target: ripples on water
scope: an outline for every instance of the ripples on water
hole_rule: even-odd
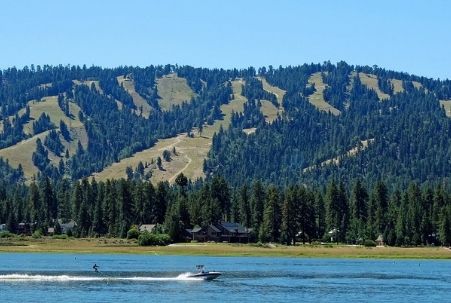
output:
[[[107,255],[12,254],[0,254],[0,301],[5,302],[156,302],[287,302],[412,302],[451,302],[451,261],[443,261],[320,259],[230,257],[226,258],[214,257]],[[217,280],[208,282],[186,277],[196,264],[206,264],[210,270],[218,270],[224,273]],[[90,270],[94,262],[101,266],[98,274]]]

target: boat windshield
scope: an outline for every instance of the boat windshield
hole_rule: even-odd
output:
[[[196,269],[200,272],[204,272],[204,265],[196,265]]]

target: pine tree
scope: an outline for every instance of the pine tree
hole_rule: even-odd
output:
[[[101,185],[100,192],[99,190],[100,193],[95,201],[95,204],[93,218],[92,227],[94,235],[102,235],[106,233],[106,230],[104,222],[104,215],[103,213],[104,209],[103,205],[104,199],[104,185]]]
[[[376,230],[379,234],[383,234],[385,232],[387,221],[386,217],[388,212],[388,194],[385,185],[382,181],[378,181],[375,186],[372,193],[373,204],[376,206],[374,226]]]
[[[315,212],[316,218],[315,220],[316,228],[315,228],[317,232],[316,237],[319,239],[323,238],[324,235],[326,230],[326,225],[325,216],[326,214],[324,202],[322,195],[320,191],[315,192]]]
[[[41,214],[41,205],[40,207],[41,202],[40,193],[38,188],[36,184],[34,182],[30,184],[29,193],[29,201],[28,205],[29,205],[30,214],[31,222],[36,222],[40,224],[44,222],[45,218],[44,214]]]
[[[281,222],[281,218],[279,200],[279,194],[277,188],[273,186],[269,186],[266,197],[263,215],[263,221],[261,225],[259,233],[259,237],[260,241],[265,242],[275,242],[279,240]]]
[[[240,210],[240,222],[246,227],[250,227],[251,225],[251,213],[249,197],[248,187],[245,183],[240,189],[239,192],[239,196],[240,202],[239,200]]]
[[[282,241],[288,245],[295,245],[296,241],[296,235],[298,231],[298,226],[296,208],[296,189],[291,186],[286,190],[286,194],[284,198],[284,202],[282,208],[282,225],[281,227],[282,231],[281,235]]]
[[[168,206],[169,195],[168,188],[168,184],[163,182],[159,182],[157,186],[156,198],[154,206],[153,213],[155,218],[155,222],[161,224],[164,222],[165,218],[166,210]]]
[[[153,212],[155,206],[156,200],[156,195],[154,187],[151,182],[146,182],[144,185],[144,199],[143,204],[142,219],[142,223],[144,224],[155,223],[156,221]]]
[[[348,233],[348,239],[354,243],[363,240],[365,236],[365,228],[366,226],[367,212],[368,194],[365,188],[362,184],[360,180],[357,180],[353,187],[351,192],[350,203],[350,213],[351,211],[350,220],[350,227]]]
[[[120,179],[118,186],[118,198],[120,210],[120,237],[125,238],[130,227],[132,223],[132,215],[133,205],[132,196],[129,183],[125,179]]]
[[[252,191],[251,202],[252,209],[251,211],[252,215],[252,219],[251,223],[254,230],[258,233],[260,229],[260,226],[263,220],[263,215],[265,195],[265,190],[264,192],[263,186],[259,180],[257,180],[253,185]]]
[[[447,206],[449,207],[444,207],[442,208],[440,229],[439,230],[439,235],[443,246],[451,246],[451,206]]]
[[[226,221],[229,219],[230,207],[231,202],[230,201],[230,192],[228,184],[222,176],[214,176],[211,182],[211,193],[212,199],[214,199],[218,202],[220,209],[221,214],[222,212],[222,219]]]

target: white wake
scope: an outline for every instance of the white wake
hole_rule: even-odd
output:
[[[149,281],[201,281],[202,279],[190,277],[188,276],[192,273],[185,273],[181,274],[176,277],[155,277],[135,276],[131,277],[111,276],[107,276],[100,273],[99,276],[86,276],[64,275],[43,275],[21,274],[10,274],[0,275],[0,282],[62,282],[85,281],[107,281],[111,282],[116,281],[140,281],[144,282]]]

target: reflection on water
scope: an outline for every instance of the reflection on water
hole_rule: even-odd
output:
[[[3,302],[138,302],[254,302],[276,302],[287,301],[320,302],[420,302],[451,302],[451,261],[417,260],[312,259],[288,258],[153,256],[131,255],[17,254],[0,254],[0,294]],[[209,270],[220,270],[224,274],[216,280],[207,282],[189,278],[188,275],[196,264],[205,264]],[[100,272],[96,273],[91,270],[93,263],[100,265]]]

